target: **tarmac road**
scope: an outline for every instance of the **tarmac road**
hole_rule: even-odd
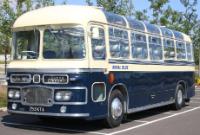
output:
[[[132,114],[128,116],[128,121],[124,123],[119,127],[112,129],[108,129],[104,127],[101,121],[86,121],[78,119],[53,119],[50,121],[41,121],[38,117],[34,116],[18,115],[10,115],[5,112],[0,112],[0,135],[56,135],[79,134],[83,134],[90,135],[88,134],[99,135],[113,135],[117,134],[122,135],[200,135],[200,90],[196,90],[196,96],[192,99],[190,103],[185,106],[182,110],[178,111],[171,110],[170,106],[163,107],[150,110],[138,113]]]

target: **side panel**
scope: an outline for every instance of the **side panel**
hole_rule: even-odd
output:
[[[186,87],[186,98],[190,98],[190,97],[194,96],[194,75],[193,66],[181,65],[168,65],[165,63],[157,65],[145,64],[128,64],[121,61],[117,61],[113,62],[110,62],[110,72],[114,73],[116,77],[116,84],[118,83],[122,83],[127,86],[129,98],[128,105],[128,109],[132,109],[134,112],[134,108],[137,109],[142,107],[145,108],[146,106],[150,106],[169,102],[170,103],[174,102],[175,92],[177,84],[177,83],[181,81],[185,83]]]
[[[190,97],[194,95],[194,93],[191,91],[194,91],[193,86],[194,81],[193,78],[194,73],[192,72],[112,72],[114,73],[116,77],[116,82],[114,83],[122,83],[126,85],[128,90],[129,100],[129,109],[145,106],[168,101],[173,100],[175,95],[175,90],[178,82],[181,80],[185,81],[187,84],[187,92],[192,93],[188,95]]]

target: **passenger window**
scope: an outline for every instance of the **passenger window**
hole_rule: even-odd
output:
[[[102,60],[106,58],[106,54],[105,43],[105,36],[104,29],[99,27],[91,27],[92,39],[91,37],[92,50],[92,54],[94,59]]]
[[[150,59],[154,61],[157,60],[162,60],[162,52],[161,39],[157,37],[149,36],[149,47]]]
[[[146,36],[144,34],[140,34],[132,33],[131,40],[132,40],[131,44],[132,50],[132,57],[136,59],[147,59],[148,53],[147,54],[147,49]]]
[[[174,60],[175,56],[174,40],[173,42],[173,40],[165,39],[163,40],[164,44],[164,56],[166,60]]]
[[[126,31],[115,28],[109,28],[109,37],[110,49],[110,53],[111,57],[116,58],[128,58],[129,56],[129,51],[128,36],[128,32]]]
[[[176,44],[177,58],[178,60],[182,60],[186,59],[186,54],[185,43],[177,41]]]
[[[188,62],[189,61],[193,61],[193,48],[191,44],[190,43],[186,43],[187,55]]]

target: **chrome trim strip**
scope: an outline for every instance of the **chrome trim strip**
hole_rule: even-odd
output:
[[[91,115],[88,113],[48,113],[44,112],[46,113],[32,112],[26,112],[20,111],[8,110],[8,113],[23,114],[36,115],[47,116],[51,116],[64,117],[62,116],[69,117],[88,117]]]
[[[106,100],[106,93],[107,89],[106,91],[106,86],[105,82],[94,82],[91,87],[91,98],[93,102],[102,102]],[[100,84],[103,83],[104,85],[105,90],[104,93],[105,96],[103,100],[94,100],[93,97],[93,85],[96,84]]]
[[[39,84],[41,82],[41,78],[39,74],[34,74],[33,77],[33,83]],[[38,76],[39,80],[38,82],[35,81],[35,77]]]
[[[19,100],[8,99],[8,102],[19,103],[21,103],[21,99]]]
[[[73,73],[88,72],[105,72],[105,68],[8,68],[7,71],[10,72],[30,72],[28,73],[32,72],[35,73],[33,72],[49,73]]]
[[[69,77],[66,73],[65,75],[63,74],[43,74],[42,79],[42,83],[47,84],[68,84],[69,82]],[[63,83],[58,83],[54,82],[56,83],[50,82],[45,82],[44,80],[45,76],[66,76],[67,78],[67,82]]]
[[[169,101],[158,103],[152,105],[148,105],[146,106],[140,107],[129,109],[128,109],[127,113],[131,113],[135,112],[133,113],[138,112],[150,109],[163,106],[172,104],[176,101],[174,100],[170,100],[172,101]]]
[[[21,84],[23,83],[24,84],[31,83],[32,80],[31,75],[32,74],[11,74],[10,77],[10,82],[13,83],[14,83],[18,84],[16,83]],[[28,82],[13,82],[12,77],[14,76],[28,76],[29,77]]]

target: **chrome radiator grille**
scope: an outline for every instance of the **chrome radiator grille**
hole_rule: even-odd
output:
[[[53,102],[53,90],[48,88],[40,87],[29,87],[27,88],[23,88],[21,93],[22,97],[22,103],[25,105],[33,105],[38,106],[36,105],[45,106],[51,106]]]

